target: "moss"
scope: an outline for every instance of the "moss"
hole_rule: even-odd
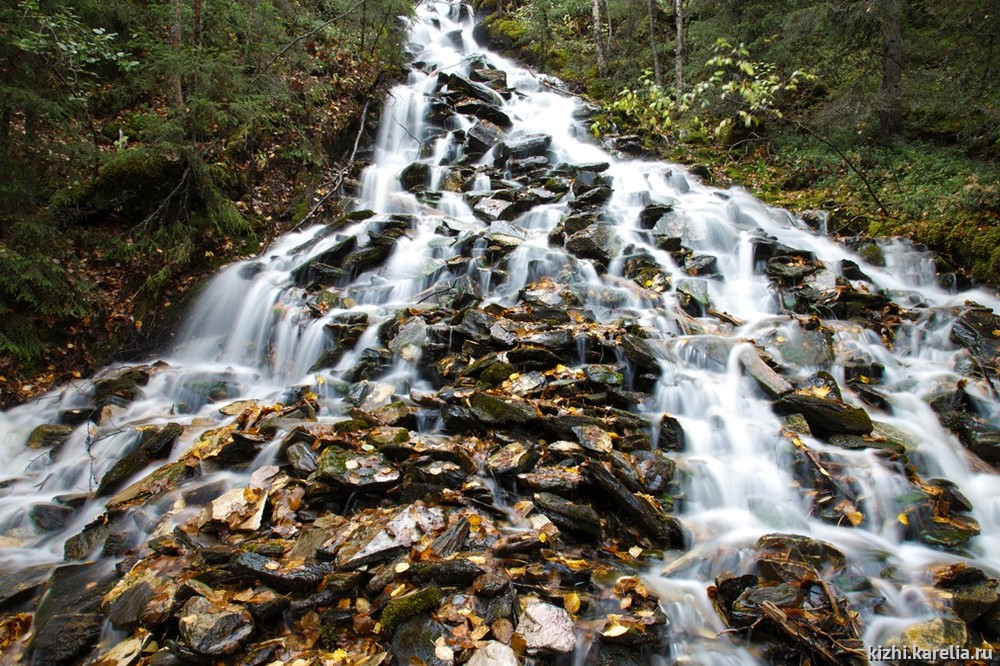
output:
[[[414,616],[437,607],[442,599],[442,593],[440,589],[434,586],[415,591],[390,601],[384,607],[381,614],[382,634],[388,636],[402,622]]]
[[[480,375],[480,382],[488,386],[496,386],[503,383],[516,369],[510,363],[497,362],[488,366]]]

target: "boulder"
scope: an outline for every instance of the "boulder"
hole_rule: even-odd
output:
[[[865,410],[847,404],[840,401],[803,392],[794,392],[785,395],[777,401],[775,407],[779,414],[802,413],[814,434],[821,436],[828,436],[834,434],[866,435],[871,433],[874,427],[870,417]]]
[[[518,632],[524,641],[524,645],[529,651],[552,654],[565,654],[571,652],[576,646],[576,630],[572,619],[567,611],[551,604],[536,601],[528,604],[518,620]]]
[[[539,156],[546,156],[551,142],[551,136],[544,134],[529,134],[515,137],[509,137],[501,144],[500,151],[501,160],[516,160]]]
[[[414,162],[403,169],[400,175],[400,180],[403,187],[406,191],[413,192],[425,189],[431,183],[431,169],[430,165],[422,162]]]
[[[36,449],[50,448],[56,450],[63,445],[72,433],[74,428],[68,425],[48,424],[42,424],[33,429],[27,439],[26,446],[31,449]]]
[[[566,249],[578,257],[585,259],[590,259],[594,261],[599,270],[606,270],[611,261],[618,253],[621,247],[621,242],[613,228],[607,225],[593,224],[586,228],[569,236],[566,240]]]
[[[28,663],[49,664],[55,665],[78,663],[83,656],[92,649],[100,637],[104,623],[104,616],[100,610],[101,600],[113,585],[113,577],[103,563],[63,565],[54,571],[47,587],[45,595],[35,612],[32,625],[33,632],[28,649]]]
[[[247,642],[254,631],[253,619],[247,610],[234,604],[214,603],[202,596],[195,596],[188,600],[180,612],[179,627],[180,634],[190,648],[198,654],[210,657],[218,657],[231,654],[239,649]]]

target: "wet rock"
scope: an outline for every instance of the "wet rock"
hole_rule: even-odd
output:
[[[516,210],[514,202],[496,198],[483,198],[478,201],[473,208],[473,214],[478,218],[486,222],[492,222],[501,219],[507,219],[513,216],[507,214],[507,210]]]
[[[57,449],[62,446],[73,432],[73,427],[68,425],[43,424],[38,426],[32,430],[28,437],[26,444],[28,448],[36,450],[46,448]]]
[[[150,629],[158,629],[169,620],[175,608],[178,585],[166,575],[161,575],[151,567],[136,567],[107,594],[102,601],[102,607],[106,616],[115,628],[126,631],[132,631],[141,624]]]
[[[640,372],[647,372],[659,375],[660,369],[660,365],[657,355],[649,344],[643,339],[632,334],[626,333],[621,336],[620,341],[622,350],[629,361],[631,361]]]
[[[64,545],[64,556],[66,560],[83,560],[88,558],[108,537],[112,532],[111,522],[106,515],[101,515],[83,528],[83,530],[69,538]]]
[[[474,67],[471,71],[469,76],[470,80],[485,84],[502,94],[507,88],[507,75],[505,71],[494,68],[484,63],[484,66],[478,67]]]
[[[943,479],[921,480],[915,471],[911,471],[912,491],[902,498],[905,509],[898,520],[906,526],[905,533],[907,538],[915,538],[928,545],[938,548],[954,548],[965,543],[970,539],[980,534],[979,523],[968,514],[972,508],[968,500],[961,495],[954,483]]]
[[[450,634],[447,627],[426,614],[422,613],[401,623],[393,632],[390,650],[396,662],[403,664],[420,664],[424,666],[453,666],[453,659],[444,659],[438,655],[440,645],[446,645],[443,640]],[[442,654],[452,654],[450,648]]]
[[[666,204],[654,203],[646,206],[640,213],[638,219],[638,226],[642,229],[648,230],[653,229],[662,218],[667,214],[673,211],[674,207],[672,204]]]
[[[29,517],[33,524],[39,529],[43,531],[51,531],[61,529],[67,524],[75,512],[74,508],[54,503],[37,503],[32,505],[29,511]]]
[[[798,256],[783,255],[769,259],[764,270],[765,274],[773,278],[781,284],[794,285],[801,283],[804,278],[820,269],[815,263]]]
[[[347,402],[366,412],[372,412],[385,405],[389,404],[395,392],[395,386],[389,383],[364,380],[359,382],[352,386],[346,399]]]
[[[936,618],[915,623],[902,630],[898,635],[892,636],[884,641],[884,646],[888,648],[898,648],[910,650],[918,648],[928,654],[935,653],[939,650],[947,650],[956,646],[964,646],[968,638],[968,631],[965,623],[957,619],[949,618]],[[921,663],[938,663],[935,659]]]
[[[502,98],[493,90],[485,85],[468,79],[458,74],[442,72],[438,74],[438,88],[444,87],[448,91],[456,92],[463,96],[467,96],[498,107],[503,104]]]
[[[985,614],[1000,601],[1000,595],[997,590],[998,580],[989,578],[982,570],[959,563],[939,568],[933,571],[936,587],[946,592],[946,602],[960,619],[968,624],[974,622]]]
[[[846,563],[846,557],[842,552],[831,544],[802,535],[773,533],[761,536],[757,543],[758,552],[763,556],[767,556],[771,562],[778,560],[800,563],[806,565],[824,575],[835,575],[843,569]],[[768,578],[763,571],[762,577]]]
[[[718,258],[712,255],[692,254],[685,258],[683,265],[683,269],[688,275],[711,276],[715,275],[718,269]]]
[[[344,380],[353,383],[359,383],[363,380],[370,380],[378,378],[392,368],[394,357],[392,353],[388,348],[380,347],[370,347],[363,350],[355,367],[345,373]]]
[[[746,347],[740,355],[740,359],[744,369],[771,398],[778,398],[792,391],[793,387],[790,382],[781,376],[766,363],[759,352],[751,347]]]
[[[968,350],[990,373],[995,379],[1000,368],[1000,337],[996,333],[1000,328],[1000,317],[988,309],[979,307],[972,307],[963,312],[955,322],[952,327],[950,338],[952,342]]]
[[[797,387],[799,390],[823,397],[829,397],[843,402],[842,392],[835,378],[829,373],[825,371],[820,371],[810,375],[804,379],[797,381]]]
[[[574,210],[580,210],[597,207],[605,203],[611,196],[613,192],[611,188],[606,186],[590,189],[577,196],[570,204],[570,208]]]
[[[431,169],[430,165],[422,162],[414,162],[403,169],[400,175],[400,180],[403,188],[408,191],[413,192],[424,189],[430,185],[431,179]]]
[[[386,604],[382,610],[381,619],[383,630],[387,635],[392,635],[394,629],[408,619],[438,607],[442,598],[441,590],[436,587],[427,587],[393,599]]]
[[[486,641],[486,643],[475,651],[465,666],[520,666],[515,652],[511,648],[496,640]]]
[[[354,568],[389,559],[409,548],[423,536],[434,536],[445,527],[441,508],[425,506],[418,502],[413,504],[388,510],[369,512],[358,517],[366,523],[358,526],[341,544],[338,537],[323,545],[323,552],[335,551],[337,566],[341,568]]]
[[[399,329],[398,333],[388,342],[388,349],[408,363],[414,363],[420,358],[422,347],[427,338],[427,325],[424,319],[420,317],[411,317]]]
[[[492,474],[500,476],[523,473],[533,468],[539,457],[539,453],[534,447],[522,442],[514,442],[503,447],[487,459],[486,467]]]
[[[244,608],[231,604],[216,604],[201,596],[195,596],[187,601],[180,613],[179,626],[180,634],[190,648],[195,652],[201,655],[216,657],[231,654],[241,648],[255,631],[251,615]]]
[[[110,590],[113,580],[104,564],[79,564],[58,567],[53,573],[43,598],[35,612],[32,624],[33,633],[28,648],[28,663],[41,663],[54,665],[75,663],[93,647],[99,639],[105,618],[100,611],[101,598]]]
[[[482,120],[487,120],[504,129],[511,129],[512,123],[510,117],[495,105],[473,98],[464,98],[455,103],[454,107],[457,112],[467,115],[473,116]]]
[[[252,531],[260,529],[268,496],[266,492],[259,489],[237,487],[227,491],[212,501],[208,508],[208,520],[217,523],[222,524],[234,531]]]
[[[472,157],[480,157],[490,150],[499,143],[505,135],[503,129],[494,123],[487,120],[481,120],[466,132],[465,151],[466,155]]]
[[[529,651],[553,654],[563,654],[571,652],[576,647],[576,633],[572,618],[565,610],[554,605],[535,601],[528,604],[519,618],[518,631],[524,641],[525,646]]]
[[[626,513],[633,523],[654,546],[669,548],[682,548],[684,544],[684,532],[679,522],[672,516],[666,515],[658,505],[654,505],[649,499],[631,492],[606,469],[603,464],[595,461],[589,461],[586,468],[588,475],[595,485],[610,496],[615,505]]]
[[[871,278],[864,272],[856,262],[844,259],[840,261],[840,272],[843,277],[849,280],[863,281],[869,283],[873,282]]]
[[[529,134],[505,139],[500,148],[501,160],[517,160],[539,156],[546,156],[551,142],[551,136],[543,134]]]
[[[536,467],[533,471],[517,474],[518,484],[532,490],[549,492],[566,496],[575,496],[584,486],[585,480],[579,469],[565,469],[561,467]],[[582,447],[578,447],[579,453],[582,458]]]
[[[607,454],[611,452],[613,448],[613,443],[611,437],[607,431],[595,425],[584,425],[582,426],[577,426],[572,429],[578,440],[584,449],[599,454]]]
[[[124,406],[136,399],[140,393],[143,386],[147,384],[152,372],[148,366],[118,368],[108,373],[94,382],[94,397],[97,407],[103,407],[110,404]]]
[[[228,569],[236,576],[257,580],[281,592],[310,592],[316,590],[332,570],[331,566],[327,563],[304,562],[283,564],[264,555],[252,552],[243,552],[228,565]]]
[[[59,411],[59,423],[72,426],[76,426],[93,419],[97,412],[96,408],[92,407],[87,407],[67,409]]]
[[[137,666],[149,646],[154,644],[154,636],[146,630],[139,630],[136,634],[123,640],[106,651],[101,651],[87,662],[87,666]]]
[[[389,237],[369,232],[369,245],[360,248],[353,252],[344,259],[340,267],[344,272],[348,279],[353,279],[363,272],[381,265],[389,257],[395,245],[395,240]]]
[[[125,481],[153,461],[167,457],[176,441],[183,432],[183,427],[176,423],[170,423],[161,427],[143,430],[138,441],[133,444],[102,478],[96,492],[97,497],[106,496],[118,490]]]
[[[572,532],[585,537],[592,537],[599,540],[602,536],[602,528],[599,516],[590,506],[571,502],[551,493],[541,492],[533,496],[536,507],[548,516],[550,520],[563,530]]]
[[[802,392],[795,392],[785,395],[774,405],[779,414],[802,413],[814,434],[821,436],[828,436],[834,434],[866,435],[872,432],[874,425],[865,410],[848,405],[840,401]]]
[[[671,278],[650,253],[643,249],[638,249],[630,245],[624,250],[624,257],[623,274],[644,288],[659,293],[669,290],[671,283]]]
[[[362,454],[335,446],[331,446],[324,450],[317,462],[317,477],[322,480],[332,482],[351,491],[376,492],[398,483],[401,475],[399,469],[378,452]]]
[[[678,295],[678,301],[682,309],[689,314],[693,316],[702,316],[706,314],[711,305],[710,298],[708,292],[708,284],[706,280],[700,279],[684,279],[677,282],[676,288]]]
[[[0,579],[0,609],[4,608],[10,603],[36,593],[49,579],[55,566],[51,564],[36,564],[18,570],[5,573]]]
[[[476,392],[469,398],[469,405],[473,416],[486,426],[508,426],[526,424],[538,420],[540,416],[536,409],[529,403],[515,399],[505,400],[483,392]]]
[[[940,416],[941,423],[954,432],[965,447],[970,451],[985,461],[995,464],[1000,464],[1000,428],[985,420],[967,413],[957,412],[948,412]]]

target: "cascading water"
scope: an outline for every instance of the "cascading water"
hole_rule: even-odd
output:
[[[218,408],[237,401],[288,402],[304,389],[316,393],[320,423],[344,421],[351,407],[343,396],[369,375],[391,385],[396,396],[426,396],[436,390],[420,358],[429,333],[419,322],[391,340],[389,359],[370,352],[384,342],[379,330],[401,310],[433,304],[461,286],[487,306],[512,307],[532,293],[536,307],[566,305],[592,312],[596,322],[633,321],[647,331],[661,367],[635,410],[653,427],[668,414],[683,428],[684,449],[670,452],[681,478],[677,514],[688,533],[688,545],[642,572],[669,619],[669,646],[658,658],[665,663],[687,656],[695,663],[755,663],[762,658],[742,638],[729,635],[705,590],[721,574],[750,572],[759,537],[774,532],[808,535],[845,553],[850,574],[869,582],[848,590],[870,646],[881,644],[904,627],[945,613],[922,592],[932,565],[960,563],[1000,576],[1000,476],[965,450],[927,402],[937,390],[957,383],[984,423],[997,423],[1000,411],[994,388],[971,357],[951,340],[957,307],[968,299],[996,310],[1000,301],[981,289],[956,295],[935,285],[932,258],[898,242],[881,249],[885,262],[835,243],[784,211],[769,209],[740,189],[724,191],[702,184],[678,166],[611,154],[588,138],[579,103],[548,80],[476,45],[464,6],[421,2],[410,35],[415,67],[388,96],[371,164],[364,172],[354,210],[375,212],[285,234],[259,258],[228,267],[208,284],[174,349],[129,400],[106,400],[94,415],[96,383],[84,380],[0,415],[0,452],[8,462],[0,476],[0,571],[10,574],[63,559],[66,542],[103,514],[107,498],[94,498],[94,490],[146,431],[173,422],[183,426],[175,457],[209,431],[235,421]],[[902,441],[924,478],[944,477],[966,498],[982,533],[958,548],[940,549],[905,536],[900,523],[912,485],[898,461],[875,448],[851,447],[792,428],[746,369],[758,346],[764,348],[797,387],[807,386],[818,370],[829,370],[834,386],[812,386],[820,399],[842,386],[844,404],[866,408],[876,422],[875,439]],[[244,472],[211,471],[138,511],[130,525],[132,544],[184,522],[199,487],[211,496],[248,485],[253,471],[275,463],[275,444],[287,433],[281,427]],[[882,308],[886,294],[904,309],[892,332],[865,327],[865,310],[844,318],[799,315],[784,285],[804,283],[821,295],[852,289],[871,296],[863,307]],[[475,83],[465,114],[441,112],[442,75],[456,75],[454,91],[478,69],[505,73],[509,99]],[[825,508],[803,478],[801,450],[825,476],[838,469],[851,478],[850,492],[833,491]],[[333,326],[358,328],[348,350],[323,362]],[[25,445],[40,425],[65,423],[56,449]],[[561,362],[570,367],[586,363],[589,345],[583,336]],[[512,145],[548,136],[541,151],[505,155]],[[444,425],[431,409],[417,426],[432,438]],[[601,197],[580,186],[584,173],[611,189]],[[146,461],[127,477],[140,480],[161,463]],[[635,388],[644,380],[629,360],[625,379]],[[479,121],[498,114],[511,120],[507,129]],[[568,216],[592,214],[579,229],[569,229]],[[410,170],[423,187],[403,187]],[[876,402],[864,391],[868,381],[877,383]],[[81,557],[101,558],[99,542]],[[841,520],[822,519],[823,510],[839,512]],[[502,212],[528,199],[517,215]]]

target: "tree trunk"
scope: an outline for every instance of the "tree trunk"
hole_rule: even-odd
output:
[[[647,5],[649,29],[649,43],[652,55],[653,68],[654,74],[654,80],[658,87],[662,84],[662,73],[656,45],[655,18],[655,0],[647,0]]]
[[[902,129],[902,93],[901,89],[902,67],[902,41],[901,8],[902,0],[880,0],[881,28],[883,41],[881,73],[880,99],[881,103],[879,123],[882,136],[888,138],[899,134]]]
[[[6,150],[8,147],[10,139],[10,129],[12,122],[12,108],[8,105],[4,105],[2,111],[0,114],[0,149]]]
[[[175,51],[180,51],[182,28],[181,0],[171,0],[171,7],[173,15],[173,23],[171,27],[169,37],[171,45]],[[180,110],[184,110],[184,98],[180,73],[176,72],[170,78],[170,85],[173,93],[175,106]]]
[[[602,43],[602,26],[600,4],[600,0],[592,0],[593,30],[595,45],[595,49],[599,74],[602,76],[606,74],[607,68],[607,64]]]
[[[674,0],[675,21],[676,29],[675,54],[675,99],[677,104],[680,105],[684,87],[683,66],[685,54],[684,25],[683,4],[682,0]]]
[[[202,12],[203,0],[194,0],[193,11],[194,9],[193,36],[193,45],[197,47],[201,46],[202,34]]]

